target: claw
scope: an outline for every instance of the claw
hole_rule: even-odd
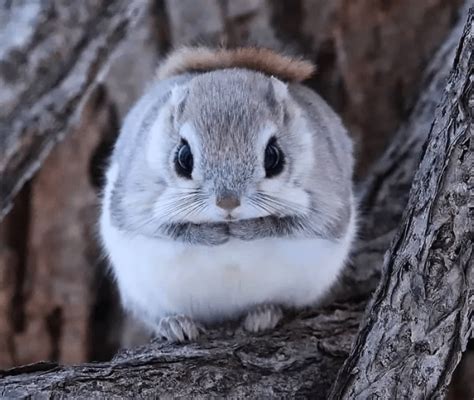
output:
[[[183,315],[176,315],[172,316],[161,318],[156,329],[156,334],[169,341],[181,343],[187,341],[192,341],[197,339],[201,331],[205,330],[188,317]]]
[[[249,312],[246,316],[243,323],[244,329],[250,332],[254,332],[255,333],[270,330],[276,327],[283,317],[283,312],[280,306],[269,304],[264,304],[257,307]]]

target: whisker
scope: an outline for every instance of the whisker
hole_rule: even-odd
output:
[[[257,209],[262,210],[267,213],[270,214],[272,214],[272,209],[265,206],[260,203],[262,202],[259,202],[256,200],[252,198],[249,198],[249,201],[252,206]]]
[[[206,201],[208,197],[202,191],[198,191],[197,194],[187,195],[180,195],[179,193],[163,201],[159,204],[159,210],[160,214],[165,214],[167,220],[172,219],[182,219],[199,213],[207,207]]]
[[[197,213],[198,211],[201,212],[206,206],[205,202],[201,201],[202,202],[196,202],[190,205],[186,208],[185,209],[181,209],[179,213],[177,214],[182,218],[187,218],[192,215]]]
[[[258,194],[262,200],[268,202],[266,203],[272,204],[275,208],[282,209],[282,211],[292,211],[298,214],[306,214],[311,211],[313,211],[311,207],[305,206],[283,199],[277,198],[277,197],[264,192],[259,192]]]
[[[302,212],[302,211],[301,207],[296,207],[290,203],[289,202],[285,202],[279,201],[273,198],[270,198],[262,197],[257,200],[262,204],[264,204],[269,208],[276,212],[283,213],[294,212],[298,213]]]

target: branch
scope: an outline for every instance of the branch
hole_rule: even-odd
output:
[[[67,394],[72,398],[159,398],[167,396],[189,398],[201,395],[212,397],[252,398],[287,397],[297,393],[304,397],[327,391],[349,351],[352,339],[358,327],[358,320],[364,306],[360,305],[345,307],[340,306],[336,311],[330,309],[317,313],[304,314],[269,335],[255,336],[231,329],[220,329],[212,332],[201,342],[180,346],[156,342],[144,347],[122,353],[109,363],[98,363],[69,367],[46,363],[17,368],[0,374],[3,381],[0,387],[0,398],[21,398],[32,394],[53,397]],[[313,376],[320,376],[316,383]]]
[[[472,237],[473,229],[469,195],[473,188],[472,170],[474,163],[473,118],[474,24],[474,9],[471,9],[460,43],[444,97],[437,110],[424,155],[414,180],[403,221],[384,264],[382,280],[373,298],[350,356],[339,373],[332,395],[332,399],[377,398],[399,398],[424,399],[445,394],[451,376],[470,337],[474,282]]]
[[[102,66],[106,64],[110,55],[137,20],[147,3],[143,1],[114,0],[105,2],[82,2],[67,3],[51,0],[44,2],[17,2],[0,4],[0,12],[7,23],[0,25],[0,122],[0,220],[9,211],[14,196],[37,170],[56,142],[62,139],[71,125],[77,122],[81,101],[98,76]]]

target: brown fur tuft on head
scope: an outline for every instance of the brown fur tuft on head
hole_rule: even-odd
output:
[[[271,50],[263,48],[247,47],[232,49],[212,49],[205,47],[184,47],[171,53],[158,68],[157,73],[158,80],[162,80],[176,75],[188,72],[206,72],[219,69],[232,68],[241,68],[258,71],[268,75],[274,76],[284,81],[296,82],[300,82],[309,78],[315,71],[315,66],[311,62],[282,55]]]

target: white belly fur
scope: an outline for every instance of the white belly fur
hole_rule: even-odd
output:
[[[270,238],[252,241],[232,240],[222,246],[191,246],[169,240],[153,239],[141,236],[130,236],[111,225],[108,207],[110,191],[118,172],[118,166],[113,166],[109,171],[101,222],[101,235],[118,284],[124,306],[150,324],[164,316],[172,314],[184,314],[203,322],[212,322],[234,317],[253,305],[268,303],[297,307],[314,304],[333,284],[344,265],[354,234],[354,216],[344,239],[337,242],[320,239],[288,239]]]

